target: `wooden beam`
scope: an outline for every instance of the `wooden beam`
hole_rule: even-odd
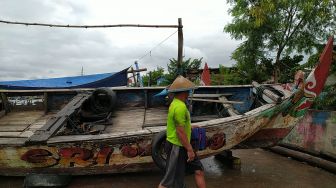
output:
[[[28,138],[0,138],[0,145],[9,146],[11,145],[15,146],[19,145],[23,145],[27,139]]]
[[[10,112],[10,108],[9,103],[7,97],[5,93],[1,93],[1,95],[0,96],[2,101],[4,105],[5,114],[9,113]]]
[[[129,68],[132,70],[127,71],[127,73],[131,73],[140,72],[147,71],[147,68],[137,69],[139,70],[134,70],[133,67]]]
[[[313,165],[327,170],[331,172],[336,173],[336,163],[326,160],[301,152],[278,146],[276,146],[269,148],[269,149],[274,152],[282,155],[291,157],[300,161],[303,161]]]
[[[181,68],[182,68],[183,52],[183,30],[182,19],[180,18],[178,18],[178,59],[177,57],[178,63],[178,74],[182,75]],[[184,74],[183,76],[185,76]]]
[[[52,136],[57,133],[57,131],[61,129],[68,120],[79,108],[84,101],[88,98],[89,98],[90,94],[78,94],[61,110],[54,116],[48,120],[46,124],[34,133],[29,139],[26,143],[27,145],[44,143]]]
[[[187,99],[192,99],[194,101],[200,101],[209,102],[220,103],[225,104],[223,103],[232,104],[243,104],[243,102],[239,101],[223,101],[211,99],[203,99],[190,97]]]
[[[223,106],[227,111],[230,116],[232,116],[239,115],[239,111],[238,113],[233,106],[231,105],[233,104],[226,103],[221,104],[223,105]],[[221,96],[220,98],[219,96],[219,100],[223,102],[227,102],[228,101],[226,97],[225,96]]]
[[[130,72],[131,74],[132,72],[132,78],[133,76],[135,87],[137,84],[136,78],[135,71],[133,68],[133,67],[129,68],[131,69]]]
[[[270,90],[266,88],[262,91],[263,96],[262,96],[265,101],[269,103],[273,102],[278,104],[278,103],[282,102],[282,97],[277,95]],[[257,92],[257,88],[260,88],[261,86],[260,84],[254,81],[253,80],[252,84],[254,87],[253,89],[256,94]]]
[[[48,107],[48,93],[46,92],[44,92],[44,99],[43,97],[44,101],[43,99],[44,109],[44,114],[47,114],[49,110]]]
[[[217,98],[223,96],[230,96],[234,94],[230,93],[223,93],[221,94],[193,94],[192,97],[195,98]]]
[[[23,22],[10,21],[4,20],[0,20],[0,23],[11,24],[17,25],[34,26],[56,27],[73,28],[86,28],[84,29],[91,28],[101,28],[120,27],[136,27],[155,28],[177,28],[180,26],[176,25],[154,25],[136,24],[127,24],[103,25],[79,25],[61,24],[53,24],[41,23]]]
[[[5,116],[6,113],[5,110],[1,110],[3,111],[0,111],[0,118],[4,116]]]

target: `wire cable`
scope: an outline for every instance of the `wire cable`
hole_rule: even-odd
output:
[[[152,48],[145,54],[139,58],[138,57],[138,61],[142,59],[148,55],[150,54],[151,56],[152,50],[153,50],[162,44],[175,34],[179,31],[177,29],[175,32],[170,35],[158,44]]]

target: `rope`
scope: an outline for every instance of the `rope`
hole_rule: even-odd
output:
[[[145,54],[138,59],[139,60],[143,59],[145,57],[150,54],[151,56],[152,50],[153,50],[169,39],[171,37],[179,31],[177,30],[174,32],[158,44],[152,48]]]

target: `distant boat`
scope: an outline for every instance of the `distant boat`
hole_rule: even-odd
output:
[[[127,86],[127,72],[128,68],[119,72],[115,72],[99,74],[87,75],[81,76],[63,77],[57,78],[41,79],[29,80],[7,81],[0,81],[0,89],[11,90],[28,90],[51,89],[60,89],[83,88],[89,88],[108,87]]]

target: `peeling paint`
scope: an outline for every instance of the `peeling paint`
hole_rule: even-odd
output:
[[[309,110],[307,114],[304,117],[302,121],[298,124],[296,128],[292,130],[289,134],[282,142],[282,143],[297,147],[309,152],[326,154],[332,157],[336,158],[336,111],[327,111]]]

